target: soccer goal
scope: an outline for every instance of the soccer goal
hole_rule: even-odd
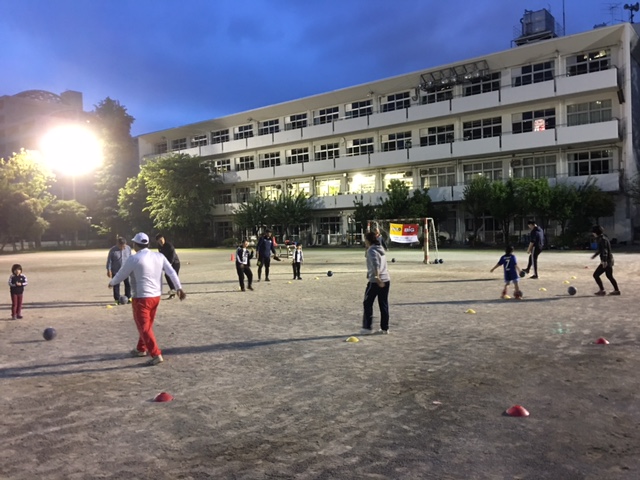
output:
[[[427,264],[432,263],[441,263],[439,256],[436,226],[433,217],[421,218],[417,224],[415,219],[389,219],[369,220],[367,223],[367,231],[374,231],[378,229],[383,239],[389,247],[394,244],[415,245],[419,244],[422,238],[423,263]]]

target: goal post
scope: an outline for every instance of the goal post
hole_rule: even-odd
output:
[[[367,231],[373,231],[377,228],[389,247],[393,242],[397,245],[404,244],[406,245],[417,244],[422,237],[423,263],[427,264],[431,263],[437,263],[439,259],[438,243],[437,238],[437,231],[434,219],[430,217],[418,219],[380,219],[367,221]],[[419,231],[414,232],[415,228]],[[432,262],[432,254],[434,258]]]

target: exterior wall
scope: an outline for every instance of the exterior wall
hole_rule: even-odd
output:
[[[470,170],[484,171],[483,164],[493,165],[490,174],[505,178],[516,175],[518,165],[534,157],[553,157],[555,173],[548,182],[565,181],[584,184],[591,175],[601,188],[615,195],[618,205],[614,218],[608,220],[620,241],[631,240],[633,212],[623,194],[624,179],[637,171],[638,135],[635,128],[639,119],[638,62],[630,57],[640,58],[636,51],[638,35],[630,24],[621,24],[576,35],[539,42],[425,72],[412,73],[338,91],[142,136],[139,140],[141,162],[155,159],[157,150],[178,151],[198,155],[215,163],[229,159],[232,171],[224,172],[224,188],[231,189],[234,202],[216,206],[213,211],[217,222],[228,222],[234,211],[237,189],[249,187],[253,193],[277,184],[282,192],[302,182],[310,184],[309,193],[317,197],[317,217],[340,217],[345,235],[355,196],[366,195],[371,203],[377,203],[384,194],[386,177],[391,174],[412,183],[412,188],[428,187],[432,201],[452,206],[457,218],[446,223],[457,241],[465,240],[464,213],[459,206]],[[451,71],[461,65],[471,70],[484,66],[499,79],[500,88],[467,96],[463,92],[472,84],[463,82],[454,86],[450,97],[436,98],[436,93],[426,91],[425,74]],[[568,112],[577,105],[598,109],[600,104],[610,104],[606,118],[588,114],[588,121],[576,123]],[[576,153],[592,154],[612,151],[608,167],[603,170],[590,162],[580,167],[575,164]],[[607,68],[588,65],[589,73],[574,70],[579,55],[590,54],[594,65],[598,65],[601,50],[609,53]],[[420,143],[428,129],[454,126],[445,143]],[[526,74],[528,67],[548,61],[554,67],[549,77],[537,82]],[[453,169],[453,183],[443,173],[444,185],[425,182],[433,168]],[[321,145],[337,144],[338,157],[315,160],[314,153]],[[309,161],[287,165],[286,158],[292,149],[308,149]],[[286,129],[288,117],[307,113],[308,125],[301,128]],[[260,155],[280,152],[280,165],[260,168]],[[355,102],[370,102],[371,112],[351,119],[349,114]],[[280,131],[259,136],[261,122],[278,119]],[[365,139],[371,139],[371,151],[350,156],[350,149]],[[253,127],[253,137],[233,139],[238,127]],[[320,111],[335,107],[335,117],[314,123]],[[253,155],[254,169],[240,169],[239,158]],[[213,143],[214,132],[228,130],[229,139],[222,143]],[[322,183],[333,180],[338,189],[329,195],[322,191]],[[389,108],[389,94],[404,98],[397,109]],[[194,146],[192,138],[207,134],[207,145]],[[524,118],[541,115],[535,129]],[[374,178],[362,188],[358,182],[362,176]],[[400,138],[395,149],[388,149],[390,138]],[[500,119],[500,130],[492,130],[493,119]],[[319,220],[311,228],[313,237],[319,227]],[[479,128],[471,127],[475,122],[483,125]]]

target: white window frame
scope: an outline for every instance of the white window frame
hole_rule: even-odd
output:
[[[236,161],[237,171],[243,171],[255,169],[255,159],[253,155],[249,155],[247,156],[242,156],[237,158]]]
[[[347,141],[346,156],[353,156],[369,154],[374,153],[374,137],[366,137],[368,138],[353,139]]]
[[[271,119],[261,122],[260,121],[258,134],[259,136],[266,135],[279,132],[280,130],[280,119]]]
[[[366,99],[368,100],[363,100],[349,103],[345,105],[345,114],[347,118],[355,118],[367,116],[372,115],[373,111],[373,103],[372,99]]]
[[[315,114],[313,120],[313,124],[316,125],[331,123],[334,121],[339,119],[339,106],[334,106],[318,110]]]
[[[613,173],[614,157],[614,153],[613,149],[595,149],[576,152],[572,152],[567,155],[569,171],[569,176],[589,176],[593,175]],[[606,166],[603,167],[606,162]]]
[[[308,127],[308,116],[306,112],[302,113],[287,116],[285,119],[285,130],[293,130]]]
[[[555,75],[555,62],[552,58],[541,62],[521,66],[512,69],[512,87],[519,87],[553,80]]]
[[[599,100],[577,104],[567,105],[567,126],[574,126],[605,122],[612,120],[612,102],[609,98],[604,100]]]
[[[314,154],[315,161],[319,161],[332,159],[339,158],[339,143],[339,142],[321,145],[315,147],[315,156]]]
[[[286,151],[286,164],[289,165],[309,162],[309,147],[301,147],[299,148],[294,148]]]
[[[224,130],[212,131],[211,134],[211,144],[218,144],[226,142],[228,142],[230,138],[229,135],[229,129],[222,129]]]
[[[267,152],[259,154],[259,168],[268,168],[277,166],[281,166],[280,151],[273,152]]]
[[[250,138],[254,136],[253,129],[253,124],[247,124],[235,127],[234,128],[234,140],[238,140],[243,139]]]

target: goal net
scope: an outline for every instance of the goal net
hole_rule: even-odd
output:
[[[438,236],[436,226],[433,218],[423,218],[418,221],[414,219],[387,219],[369,220],[367,223],[367,231],[372,231],[379,230],[381,236],[388,247],[397,246],[414,246],[422,244],[423,258],[423,263],[427,264],[432,263],[439,263]]]

